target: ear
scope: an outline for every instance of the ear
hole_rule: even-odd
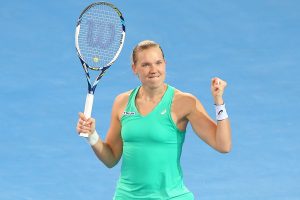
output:
[[[136,74],[137,74],[137,72],[135,64],[133,64],[131,65],[133,73]]]

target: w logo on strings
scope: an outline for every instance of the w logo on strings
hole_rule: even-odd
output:
[[[87,20],[88,26],[87,41],[88,45],[93,47],[98,48],[107,49],[113,43],[115,36],[115,29],[114,24],[110,23],[100,23],[94,24],[96,23],[92,20]]]

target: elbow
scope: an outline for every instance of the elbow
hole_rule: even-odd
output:
[[[102,163],[103,164],[108,168],[113,168],[118,162],[111,160],[110,160],[106,158],[106,159],[102,157],[101,158],[98,154],[97,156],[98,158]]]
[[[106,167],[110,169],[114,167],[116,164],[117,163],[104,163]]]
[[[231,143],[230,145],[224,146],[223,147],[218,149],[219,152],[223,154],[226,154],[231,152],[232,148]]]
[[[116,165],[111,165],[105,164],[106,167],[110,169],[114,167]]]
[[[117,165],[119,160],[111,160],[113,161],[106,162],[102,161],[106,167],[111,169],[112,168]]]
[[[106,163],[103,159],[102,161],[106,167],[111,169],[112,168],[117,165],[120,159],[113,159],[111,160],[107,160]]]
[[[231,149],[225,149],[223,150],[219,150],[219,152],[223,154],[227,154],[230,153]]]

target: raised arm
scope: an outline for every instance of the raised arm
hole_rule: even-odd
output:
[[[224,119],[215,121],[211,119],[205,110],[201,103],[195,96],[189,95],[186,99],[185,107],[188,109],[186,117],[191,124],[192,128],[199,137],[209,145],[218,151],[224,153],[228,153],[231,149],[231,132],[229,119],[223,116]],[[222,98],[224,90],[227,84],[226,82],[218,78],[213,78],[211,84],[211,89],[214,100],[215,105],[218,106],[224,104],[223,98]],[[224,115],[225,111],[223,107]]]

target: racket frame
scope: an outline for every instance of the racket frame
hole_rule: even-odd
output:
[[[75,46],[77,53],[79,59],[81,63],[85,73],[87,82],[88,84],[88,92],[86,98],[84,110],[84,114],[87,119],[91,117],[95,90],[99,81],[104,75],[107,69],[115,62],[119,55],[123,47],[126,33],[125,30],[125,21],[122,14],[117,7],[110,3],[104,2],[95,2],[86,7],[82,12],[79,17],[77,23],[75,33]],[[108,6],[114,9],[117,14],[119,15],[121,23],[122,23],[122,35],[120,40],[120,44],[119,48],[110,62],[105,65],[100,67],[90,66],[86,63],[80,52],[80,48],[79,46],[78,39],[80,31],[80,26],[82,18],[85,12],[89,10],[91,8],[98,5],[103,5]],[[93,83],[91,82],[91,78],[89,72],[89,70],[96,71],[100,71],[98,75]],[[89,134],[85,133],[80,133],[79,135],[83,137],[88,137]]]

